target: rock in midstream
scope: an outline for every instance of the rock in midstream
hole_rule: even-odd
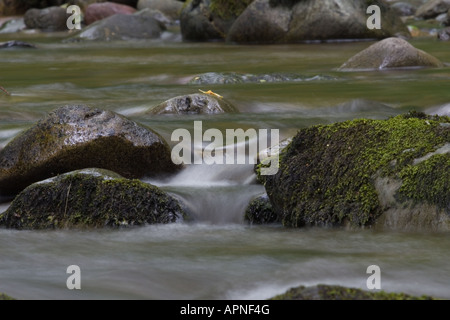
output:
[[[152,176],[174,172],[179,168],[173,164],[168,144],[157,133],[114,112],[89,107],[85,105],[68,105],[55,110],[27,130],[20,134],[0,151],[0,197],[13,196],[32,183],[64,173],[79,169],[94,167],[108,169],[118,173],[127,178],[139,178],[145,176]]]

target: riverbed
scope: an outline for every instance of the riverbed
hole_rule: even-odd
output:
[[[367,266],[379,265],[382,290],[450,298],[450,259],[447,254],[450,241],[447,233],[331,229],[323,228],[291,229],[275,225],[262,226],[248,225],[243,218],[248,201],[265,191],[256,181],[252,165],[192,165],[169,180],[142,180],[158,185],[181,200],[192,215],[192,220],[172,224],[110,230],[19,231],[0,229],[0,291],[19,299],[267,299],[297,285],[335,284],[366,289]],[[172,146],[171,133],[178,128],[193,129],[194,121],[203,121],[204,127],[221,129],[279,129],[281,138],[291,138],[300,128],[358,118],[384,119],[412,110],[444,114],[450,114],[450,67],[439,69],[416,69],[374,72],[338,72],[337,68],[349,58],[374,42],[370,41],[259,46],[249,46],[220,43],[188,43],[169,35],[159,40],[104,43],[64,42],[64,34],[27,34],[15,39],[34,43],[39,49],[0,50],[0,83],[12,96],[0,95],[0,147],[4,146],[19,133],[59,106],[70,104],[82,104],[115,111],[150,127],[162,135]],[[217,92],[238,109],[240,113],[208,116],[154,116],[146,113],[151,107],[176,96],[198,92],[200,90]],[[303,75],[310,80],[276,83],[209,85],[189,85],[189,79],[206,72],[275,73],[294,73]],[[450,64],[449,44],[429,38],[411,40],[411,44]],[[77,264],[81,270],[81,290],[67,290],[67,268]],[[0,35],[0,41],[12,40],[11,35]]]

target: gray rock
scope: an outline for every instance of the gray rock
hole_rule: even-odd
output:
[[[136,9],[130,6],[125,5],[111,2],[106,2],[102,3],[95,3],[90,5],[85,9],[84,14],[84,20],[87,25],[89,25],[95,22],[117,14],[132,14],[136,12]]]
[[[180,22],[182,35],[184,40],[193,41],[199,41],[222,40],[226,38],[228,31],[236,19],[245,9],[252,0],[240,0],[218,1],[213,2],[212,0],[193,0],[188,3],[181,12]]]
[[[417,9],[413,4],[406,2],[397,2],[391,5],[391,6],[394,11],[396,11],[398,15],[403,16],[412,16],[416,14]]]
[[[351,1],[344,2],[336,0],[310,1],[293,1],[290,6],[282,5],[272,6],[269,0],[255,0],[236,20],[229,31],[227,38],[228,41],[240,43],[292,43],[311,40],[368,39],[382,39],[396,35],[409,36],[409,32],[395,11],[381,1],[370,1],[370,4],[375,4],[380,6],[383,12],[382,28],[371,30],[367,28],[367,22],[368,16],[366,12],[369,2],[365,0]]]
[[[160,223],[173,223],[183,218],[184,214],[179,204],[175,199],[156,187],[137,180],[128,180],[110,171],[95,169],[84,169],[54,177],[31,185],[18,195],[6,212],[0,215],[0,225],[10,228],[21,229],[33,229],[90,228],[136,226]]]
[[[216,114],[237,112],[236,108],[222,98],[208,94],[204,94],[194,94],[176,97],[169,100],[161,104],[150,110],[150,114]]]
[[[107,41],[121,40],[140,39],[150,39],[159,38],[162,30],[159,22],[151,17],[137,14],[130,15],[126,14],[116,14],[105,19],[98,21],[86,28],[80,33],[74,36],[71,40],[84,40]]]
[[[183,7],[183,3],[179,1],[173,0],[139,0],[137,7],[138,10],[148,9],[157,10],[161,12],[166,16],[174,20],[179,20],[180,18],[181,11]]]
[[[428,1],[417,9],[416,15],[418,18],[429,19],[437,17],[438,15],[446,12],[450,10],[450,0],[431,0],[429,1]]]
[[[389,38],[378,42],[352,57],[338,69],[342,71],[361,70],[378,70],[398,68],[419,67],[443,67],[443,63],[436,58],[425,52],[414,47],[405,40],[398,38]]]
[[[27,28],[32,29],[40,29],[44,31],[63,31],[67,30],[67,19],[71,16],[66,13],[66,10],[60,7],[51,7],[44,9],[31,9],[26,12],[24,17],[24,21]]]
[[[448,28],[443,29],[438,32],[438,39],[442,41],[449,41],[450,39],[450,27],[446,27]]]
[[[0,16],[6,16],[23,15],[28,9],[35,8],[41,9],[46,8],[52,6],[60,6],[67,2],[66,0],[8,0],[0,0]]]
[[[136,178],[174,172],[179,168],[173,164],[168,145],[159,135],[150,129],[131,121],[120,115],[110,111],[94,109],[84,105],[63,106],[52,112],[29,129],[20,134],[0,151],[0,197],[13,196],[32,183],[70,171],[91,167],[104,168],[118,173],[127,178]]]

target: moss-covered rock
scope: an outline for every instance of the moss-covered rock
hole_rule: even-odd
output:
[[[416,48],[405,40],[398,38],[388,38],[374,44],[354,56],[342,65],[339,70],[343,71],[362,70],[378,70],[398,68],[425,67],[433,67],[438,68],[444,66],[443,63],[436,58],[425,52]]]
[[[231,26],[237,18],[253,0],[190,0],[186,2],[181,14],[180,23],[182,35],[184,40],[197,41],[224,40]]]
[[[194,94],[176,97],[166,101],[153,108],[148,112],[151,114],[211,114],[230,113],[237,112],[237,109],[232,105],[221,97],[210,94],[198,93],[200,94]]]
[[[0,294],[0,301],[11,300],[15,300],[15,299],[5,294],[1,293]]]
[[[246,209],[245,213],[244,220],[251,224],[267,224],[280,222],[279,216],[275,213],[268,197],[265,193],[264,195],[257,197],[251,201]]]
[[[380,39],[400,35],[408,37],[409,31],[395,11],[382,1],[374,0],[343,1],[331,0],[315,1],[311,0],[297,1],[285,1],[255,0],[236,20],[230,29],[227,37],[227,41],[239,43],[294,43],[303,41],[318,40],[363,39]],[[382,29],[367,29],[367,21],[369,17],[366,12],[369,5],[378,5],[383,12]]]
[[[38,229],[104,227],[139,226],[147,224],[166,223],[176,222],[184,216],[182,209],[175,199],[156,187],[137,180],[126,179],[113,172],[96,169],[86,169],[68,173],[33,184],[19,194],[5,213],[0,216],[0,224],[8,228],[23,229]]]
[[[398,222],[395,229],[416,228],[450,229],[450,152],[450,117],[427,116],[419,113],[412,113],[383,120],[360,119],[323,126],[316,126],[300,130],[289,146],[280,153],[280,168],[277,174],[272,176],[258,176],[264,185],[275,211],[281,216],[282,222],[285,226],[300,227],[307,225],[350,226],[354,227],[371,226],[377,222],[379,227],[384,226],[376,221],[387,212],[390,216],[388,226],[392,226],[392,219]],[[401,214],[403,222],[394,219],[399,209]]]
[[[178,169],[171,160],[171,154],[168,144],[157,133],[114,112],[91,108],[84,105],[63,106],[52,112],[29,129],[19,135],[0,151],[0,196],[13,196],[31,184],[57,175],[75,170],[92,167],[102,168],[114,171],[128,178],[136,178],[173,172]]]
[[[271,300],[436,300],[436,298],[428,296],[414,296],[402,293],[390,293],[383,291],[366,291],[361,289],[344,287],[335,285],[326,285],[320,284],[315,286],[309,287],[301,286],[289,289],[286,293],[271,298]]]

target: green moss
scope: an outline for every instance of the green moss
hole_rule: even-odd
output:
[[[321,284],[314,287],[306,287],[302,286],[290,289],[285,293],[274,297],[270,300],[435,300],[435,298],[428,296],[422,296],[418,297],[409,295],[404,293],[390,293],[383,291],[369,291],[353,288],[349,288],[340,286],[324,285]]]
[[[0,293],[0,301],[9,300],[17,300],[9,296],[2,293]]]
[[[23,229],[85,228],[133,226],[158,223],[173,223],[184,216],[177,201],[156,187],[137,180],[129,180],[118,176],[112,172],[91,170],[82,170],[63,175],[43,182],[32,185],[23,191],[13,202],[9,208],[0,219],[0,224],[10,228]]]
[[[429,154],[450,141],[450,129],[440,124],[450,121],[449,117],[430,117],[417,113],[412,113],[384,120],[359,119],[325,126],[316,126],[301,130],[286,149],[281,153],[279,173],[274,176],[258,177],[264,182],[267,192],[276,211],[282,214],[283,225],[297,227],[307,225],[342,225],[348,223],[353,226],[366,226],[372,224],[382,212],[374,182],[376,175],[387,176],[405,180],[400,192],[403,197],[433,203],[445,209],[449,204],[448,180],[449,164],[448,155],[436,155],[418,165],[414,165],[414,160]]]
[[[211,0],[211,4],[210,6],[211,12],[217,15],[223,19],[227,19],[236,18],[254,1],[252,0]]]

